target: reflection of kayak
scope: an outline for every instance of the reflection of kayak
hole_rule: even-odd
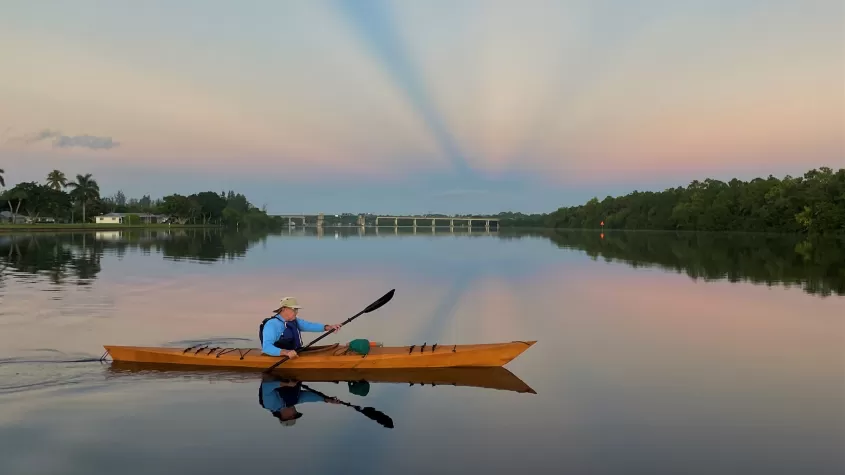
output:
[[[535,394],[534,390],[519,378],[503,367],[430,368],[405,369],[286,369],[280,366],[272,375],[272,379],[300,381],[308,383],[317,382],[349,382],[366,381],[370,383],[393,383],[415,385],[452,386],[475,387]],[[172,375],[181,378],[191,375],[204,378],[223,373],[224,368],[204,366],[144,363],[113,361],[109,370],[114,374],[140,374],[162,376]],[[253,380],[258,376],[249,368],[232,368],[233,371],[242,373],[245,380]],[[231,371],[224,372],[231,375]]]
[[[374,369],[472,367],[497,367],[505,365],[535,343],[535,341],[516,341],[505,343],[462,345],[419,345],[395,347],[373,347],[366,356],[347,351],[349,347],[339,344],[310,347],[296,358],[286,361],[277,368],[306,369],[334,369],[369,368]],[[103,346],[114,361],[173,364],[265,369],[279,361],[280,357],[264,355],[258,348],[231,348],[196,346],[187,348]]]

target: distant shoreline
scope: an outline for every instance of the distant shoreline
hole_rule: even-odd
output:
[[[0,233],[10,231],[42,231],[71,230],[81,231],[92,230],[115,230],[138,229],[171,229],[200,228],[222,228],[222,225],[212,224],[163,224],[159,223],[141,224],[109,224],[105,223],[101,224],[95,223],[90,224],[74,223],[61,223],[51,224],[47,223],[37,224],[11,224],[5,223],[0,225]]]
[[[816,233],[770,230],[726,230],[718,231],[706,230],[664,229],[637,229],[615,228],[602,229],[582,227],[505,226],[496,230],[497,234],[505,236],[513,234],[518,235],[526,232],[546,235],[565,232],[580,231],[609,237],[613,235],[626,233],[643,234],[682,234],[718,235],[722,234],[786,236],[797,235],[806,237],[819,234],[841,238],[845,238],[845,232]],[[228,226],[215,224],[164,224],[160,223],[142,224],[121,224],[93,223],[89,224],[71,223],[11,224],[3,222],[0,226],[0,234],[7,234],[20,231],[27,232],[86,231],[132,230],[199,229],[221,229],[225,228],[236,229]],[[323,229],[356,229],[361,226],[346,226],[326,225]],[[458,228],[454,230],[463,233],[474,234],[476,230],[469,231],[465,228]],[[410,226],[398,226],[399,230],[407,231],[413,227]],[[378,229],[374,226],[365,226],[369,230]],[[395,226],[381,226],[377,227],[393,229]],[[436,229],[448,228],[448,226],[437,226]],[[431,228],[428,226],[418,226],[418,228]],[[314,229],[313,225],[305,228]],[[304,229],[298,225],[297,230]]]

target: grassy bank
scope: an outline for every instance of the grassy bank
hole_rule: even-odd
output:
[[[219,228],[223,226],[219,225],[187,224],[128,224],[62,223],[51,224],[47,223],[31,224],[12,224],[4,223],[0,225],[0,233],[4,232],[19,231],[89,231],[139,229],[173,229],[196,228]]]

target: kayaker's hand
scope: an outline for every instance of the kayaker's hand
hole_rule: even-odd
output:
[[[287,350],[289,351],[284,351],[283,354],[287,356],[289,359],[293,359],[299,356],[298,355],[295,350]]]
[[[335,324],[333,325],[324,325],[324,331],[329,331],[331,330],[336,333],[340,330],[341,326],[340,324]]]
[[[324,398],[325,402],[335,404],[340,404],[339,400],[337,398],[333,397],[329,397],[325,399]]]

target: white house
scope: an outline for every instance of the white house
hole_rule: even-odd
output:
[[[109,214],[100,215],[95,217],[95,222],[98,224],[119,224],[123,223],[124,219],[123,215],[119,213],[107,213]]]
[[[129,215],[137,215],[141,222],[142,223],[157,223],[168,221],[166,216],[147,213],[107,213],[107,214],[96,216],[94,221],[98,224],[129,224]]]

